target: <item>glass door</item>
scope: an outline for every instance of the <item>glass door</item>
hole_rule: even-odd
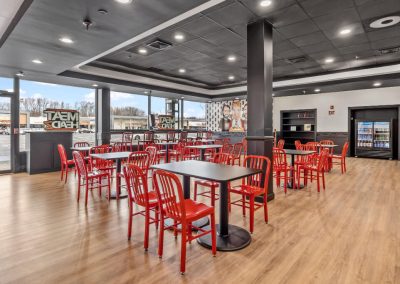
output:
[[[0,172],[5,172],[11,170],[11,114],[11,101],[10,97],[0,96]]]
[[[357,148],[372,148],[373,146],[373,122],[358,122],[357,127]]]
[[[391,136],[390,122],[375,122],[374,125],[374,147],[376,148],[389,150],[391,147],[391,140],[390,142]]]

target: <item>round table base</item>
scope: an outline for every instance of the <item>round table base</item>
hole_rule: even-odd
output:
[[[198,228],[201,228],[206,226],[210,224],[209,219],[210,218],[204,217],[192,223],[193,225],[194,226]],[[173,220],[171,219],[166,219],[164,223],[166,227],[174,225],[173,224]],[[178,230],[181,230],[181,225],[178,225]],[[193,229],[193,231],[197,231],[194,227]]]
[[[128,197],[128,195],[126,191],[127,190],[122,189],[121,190],[120,194],[119,199],[124,199]],[[116,190],[111,190],[110,200],[111,199],[117,199],[116,196],[117,198],[117,194]]]
[[[216,244],[218,251],[234,251],[242,249],[248,246],[251,241],[251,237],[250,232],[242,228],[233,225],[229,225],[229,236],[220,236],[218,232],[219,226],[217,223],[216,227],[217,231]],[[207,234],[197,239],[197,242],[201,245],[207,248],[211,249],[212,247],[211,234]],[[203,229],[209,230],[211,228],[208,226]]]
[[[287,188],[291,189],[301,189],[305,187],[304,184],[300,184],[298,188],[297,187],[297,185],[293,186],[294,185],[290,182],[288,182],[287,187]]]

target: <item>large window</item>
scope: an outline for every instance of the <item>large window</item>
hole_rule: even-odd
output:
[[[13,79],[11,78],[6,78],[0,77],[0,91],[4,91],[13,92]]]
[[[22,135],[20,139],[20,149],[25,151],[25,140],[24,135],[26,130],[35,131],[39,131],[44,129],[43,123],[46,119],[42,112],[47,108],[72,109],[78,110],[80,114],[80,127],[73,137],[74,142],[83,141],[94,144],[95,140],[95,113],[94,90],[90,89],[61,85],[39,82],[21,80],[20,85],[20,134]]]
[[[186,129],[199,130],[203,130],[206,128],[205,109],[206,107],[205,103],[196,102],[190,101],[184,101],[184,109],[183,107],[184,115],[184,128]]]
[[[146,96],[132,94],[126,93],[115,92],[111,92],[111,129],[118,130],[146,129],[147,129],[148,111],[148,97]]]

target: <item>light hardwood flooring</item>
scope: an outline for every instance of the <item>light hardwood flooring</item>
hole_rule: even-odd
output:
[[[214,259],[210,251],[194,242],[187,248],[187,270],[184,276],[179,275],[180,239],[175,240],[171,232],[165,235],[164,257],[160,260],[157,255],[157,231],[151,226],[149,251],[145,252],[143,248],[143,219],[137,216],[134,220],[132,241],[127,241],[127,200],[107,202],[104,196],[101,200],[96,193],[92,195],[86,209],[83,200],[77,205],[76,198],[76,181],[72,175],[67,186],[60,182],[58,173],[34,175],[21,174],[0,176],[0,283],[400,283],[400,163],[396,161],[361,159],[348,159],[348,172],[343,176],[337,167],[327,175],[327,190],[318,194],[315,184],[299,191],[291,191],[285,196],[282,189],[275,189],[276,198],[269,203],[269,224],[264,223],[261,209],[256,212],[255,229],[250,246],[242,250],[234,252],[218,252]],[[248,228],[248,219],[242,217],[240,207],[233,207],[230,223]]]

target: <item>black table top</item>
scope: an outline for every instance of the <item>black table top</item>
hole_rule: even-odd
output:
[[[260,170],[253,169],[237,166],[232,166],[201,161],[193,160],[189,160],[185,161],[182,161],[164,164],[154,165],[150,167],[154,169],[159,169],[171,172],[176,174],[220,182],[225,182],[239,179],[245,177],[263,172]]]
[[[222,145],[218,145],[212,144],[210,145],[198,145],[186,146],[186,148],[199,149],[209,149],[222,148]]]
[[[313,154],[316,152],[314,151],[308,151],[300,150],[288,149],[284,149],[285,153],[291,155],[308,155]]]
[[[107,160],[112,160],[125,159],[129,157],[132,152],[114,152],[110,153],[96,154],[91,154],[89,155],[95,158]]]

